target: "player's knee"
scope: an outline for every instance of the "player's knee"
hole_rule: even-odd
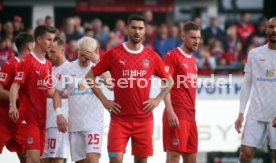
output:
[[[180,155],[178,154],[173,154],[171,155],[170,155],[168,159],[169,161],[169,163],[178,163],[180,160]]]
[[[110,158],[110,163],[122,163],[123,162],[123,158],[120,156],[115,153],[117,152],[108,152],[109,160]]]
[[[34,157],[28,157],[27,160],[28,163],[40,163],[40,158]]]

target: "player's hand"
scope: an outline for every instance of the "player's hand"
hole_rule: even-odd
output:
[[[16,105],[10,105],[9,112],[9,117],[15,124],[19,118],[19,113],[17,108]]]
[[[106,109],[112,114],[116,114],[116,115],[120,113],[121,107],[120,105],[111,100],[106,100],[102,102],[104,103],[103,104]]]
[[[97,63],[99,59],[99,55],[95,52],[87,51],[88,50],[83,50],[80,52],[81,54],[82,55],[94,63]]]
[[[59,131],[63,133],[67,132],[68,128],[68,124],[66,119],[65,118],[62,114],[61,114],[57,116],[57,126]]]
[[[143,105],[144,105],[146,106],[142,109],[146,112],[150,112],[154,110],[153,109],[157,107],[161,101],[163,99],[161,98],[158,97],[151,99],[144,102],[143,101]]]
[[[274,124],[272,126],[276,128],[276,116],[275,116],[272,122]]]
[[[241,133],[241,130],[242,124],[244,120],[243,113],[240,113],[236,121],[235,122],[235,128],[238,133]]]
[[[174,128],[178,128],[179,126],[179,122],[178,118],[173,110],[169,110],[171,111],[167,111],[168,120],[169,124],[169,127]]]

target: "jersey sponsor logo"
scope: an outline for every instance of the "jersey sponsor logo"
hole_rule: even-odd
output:
[[[150,64],[149,60],[145,59],[143,59],[142,62],[142,64],[144,68],[148,68],[150,65]]]
[[[146,70],[122,70],[122,76],[125,77],[130,77],[128,76],[135,77],[142,77],[146,74]]]
[[[32,144],[34,143],[34,138],[33,137],[29,137],[28,139],[27,137],[27,144],[31,145]]]
[[[40,75],[40,71],[39,70],[35,70],[35,73],[39,75]]]
[[[15,80],[22,80],[24,75],[24,72],[17,72],[17,76],[16,74]]]
[[[178,146],[179,144],[179,139],[172,139],[172,145],[174,146]]]
[[[119,60],[119,63],[123,65],[125,65],[126,61],[124,60]]]
[[[275,69],[266,69],[266,77],[273,77],[274,75]]]
[[[0,81],[4,81],[3,82],[7,79],[8,74],[1,72],[0,73]]]
[[[44,90],[48,88],[50,87],[48,87],[49,81],[47,80],[43,80],[39,79],[38,81],[37,79],[37,88],[40,89]],[[50,80],[50,79],[49,78],[49,80]]]

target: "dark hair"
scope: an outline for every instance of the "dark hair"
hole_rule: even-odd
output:
[[[186,33],[187,33],[192,30],[196,30],[196,31],[200,30],[199,24],[198,26],[196,23],[195,23],[191,21],[187,21],[189,22],[185,22],[185,24],[183,28],[183,32]]]
[[[15,40],[15,44],[18,50],[18,52],[22,52],[27,44],[30,43],[34,42],[34,39],[32,35],[26,32],[21,32],[16,36]]]
[[[129,16],[127,21],[127,25],[128,25],[132,22],[131,21],[135,20],[139,21],[143,21],[145,24],[145,20],[144,16],[136,14],[133,14]]]
[[[45,20],[50,19],[52,19],[52,17],[48,15],[45,17]]]
[[[64,47],[65,45],[65,41],[59,36],[55,36],[54,41],[55,42],[57,42],[57,45],[60,46]]]
[[[56,28],[51,26],[45,25],[40,25],[36,27],[34,32],[34,36],[35,40],[40,36],[41,37],[42,35],[43,37],[46,32],[54,34],[56,33]]]

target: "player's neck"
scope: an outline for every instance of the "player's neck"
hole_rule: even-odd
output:
[[[126,44],[127,48],[133,51],[137,51],[141,49],[142,44],[141,43],[135,44],[131,43],[133,42],[127,41]]]
[[[55,65],[57,67],[61,65],[66,61],[65,57],[61,58],[59,62]]]
[[[192,52],[187,49],[186,46],[182,45],[180,48],[188,55],[192,55]]]
[[[268,45],[269,49],[274,50],[276,50],[276,43],[273,43],[269,42]]]
[[[40,49],[39,47],[35,46],[34,51],[33,49],[34,54],[38,59],[43,60],[45,59],[46,52]]]

